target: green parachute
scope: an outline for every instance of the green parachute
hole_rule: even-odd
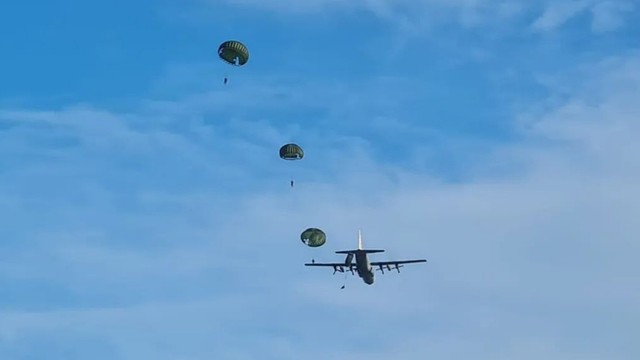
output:
[[[242,43],[238,41],[234,40],[226,41],[219,45],[218,50],[218,54],[221,59],[227,63],[236,66],[243,66],[248,62],[249,58],[249,52],[247,47]],[[224,81],[225,85],[229,79],[225,76]]]
[[[223,42],[218,49],[218,53],[221,59],[230,64],[236,66],[241,66],[247,63],[249,57],[249,53],[247,47],[242,43],[238,41],[232,40]]]
[[[326,234],[321,230],[317,228],[309,228],[304,231],[300,234],[301,241],[305,244],[310,247],[319,247],[325,244],[326,240]]]
[[[296,144],[291,143],[282,146],[279,151],[280,157],[285,160],[301,160],[304,156],[304,151],[300,146]]]

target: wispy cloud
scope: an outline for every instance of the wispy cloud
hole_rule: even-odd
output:
[[[588,8],[590,2],[586,0],[574,0],[572,1],[562,1],[549,3],[542,14],[533,22],[532,27],[534,30],[541,31],[547,31],[554,30],[562,25],[570,19]]]
[[[532,1],[472,0],[447,1],[435,0],[396,1],[378,0],[343,1],[339,0],[316,0],[303,2],[286,0],[260,1],[250,0],[226,0],[231,5],[241,7],[272,11],[282,14],[302,15],[313,14],[321,12],[346,13],[357,11],[366,12],[380,19],[395,25],[406,33],[429,33],[440,26],[454,24],[469,29],[475,29],[479,27],[503,29],[505,24],[521,24],[533,16],[535,19],[530,25],[533,30],[539,32],[548,32],[558,29],[574,18],[592,13],[592,29],[596,34],[616,30],[625,24],[631,18],[635,5],[627,0],[570,0],[550,1],[536,0]]]
[[[597,33],[602,33],[615,30],[623,26],[626,22],[626,17],[631,18],[631,13],[637,9],[636,4],[630,1],[603,1],[594,5],[591,10],[593,18],[592,25],[592,30]]]
[[[426,355],[451,358],[520,358],[534,355],[560,359],[586,355],[596,358],[631,359],[640,354],[636,339],[631,337],[639,318],[636,262],[640,192],[636,189],[640,173],[636,144],[640,63],[632,56],[581,69],[580,78],[557,79],[574,85],[564,100],[522,115],[519,129],[522,142],[493,145],[458,183],[449,183],[432,174],[380,160],[371,141],[340,142],[342,131],[324,132],[316,144],[331,143],[310,156],[299,172],[302,178],[293,190],[288,188],[288,170],[275,155],[277,141],[295,133],[269,115],[257,120],[239,116],[226,126],[213,115],[238,98],[214,93],[161,104],[148,102],[135,111],[122,113],[86,106],[47,111],[8,109],[0,113],[4,127],[2,187],[9,196],[2,211],[16,240],[4,243],[0,282],[15,295],[1,299],[0,358],[36,357],[93,358],[98,347],[105,358],[256,358],[383,358],[422,359]],[[341,279],[321,270],[301,267],[306,258],[333,259],[332,250],[353,246],[355,231],[363,227],[366,246],[387,248],[384,258],[427,257],[430,263],[395,274],[377,274],[377,284],[370,288],[349,277],[346,290],[338,290]],[[325,248],[306,249],[296,237],[307,226],[322,227],[330,236]],[[411,147],[419,147],[420,127],[414,123],[399,130]],[[245,108],[264,109],[277,91],[265,88],[256,101],[244,102]],[[346,118],[344,104],[321,100],[328,118]],[[26,296],[25,283],[40,293],[55,287],[46,304]],[[285,92],[284,98],[302,108],[319,105]],[[359,94],[384,107],[373,91]],[[44,155],[26,164],[11,158]],[[498,176],[486,168],[505,168]],[[406,121],[390,116],[387,124]],[[250,185],[249,179],[259,179],[262,185]],[[353,110],[362,106],[355,95]],[[314,132],[302,137],[313,143]],[[75,310],[64,299],[74,299]],[[346,148],[351,156],[339,156]]]
[[[453,23],[466,27],[474,28],[480,25],[490,25],[502,21],[509,21],[522,14],[529,2],[493,0],[489,1],[465,0],[453,0],[449,1],[437,0],[418,0],[414,1],[404,0],[397,1],[379,0],[359,0],[353,1],[331,0],[316,0],[303,2],[286,0],[265,1],[245,0],[228,0],[228,3],[234,6],[272,11],[282,14],[307,15],[321,12],[342,13],[364,12],[395,25],[405,30],[418,31],[427,31],[437,26]]]
[[[121,22],[102,12],[103,26],[85,26],[96,12],[90,8],[59,9],[64,29],[36,21],[30,29],[48,44],[15,41],[13,31],[0,33],[0,42],[14,43],[13,63],[3,84],[12,98],[0,98],[0,251],[0,359],[312,359],[536,358],[639,359],[637,335],[640,271],[637,265],[640,206],[638,144],[640,57],[632,48],[636,5],[619,1],[405,1],[198,1],[159,5],[162,22],[146,4],[130,4],[135,20]],[[355,276],[302,266],[307,260],[343,260],[333,251],[355,246],[357,229],[363,229],[365,246],[387,249],[372,259],[428,258],[428,262],[377,275],[375,285],[367,286]],[[252,55],[249,65],[237,69],[216,59],[215,44],[230,37],[247,42]],[[50,39],[77,39],[51,65],[60,71],[32,73],[34,64],[17,59],[38,59],[44,48],[63,45]],[[298,235],[310,226],[322,228],[329,235],[325,247],[304,247]],[[305,147],[305,160],[289,163],[278,158],[279,146],[294,141]],[[120,66],[95,54],[96,38],[119,48]]]
[[[558,1],[548,2],[545,6],[543,13],[533,22],[532,27],[535,31],[543,32],[547,32],[555,30],[561,27],[571,20],[581,15],[586,15],[591,14],[591,30],[595,33],[602,33],[616,30],[621,27],[632,18],[632,12],[635,8],[634,4],[626,0],[571,0],[567,1]]]

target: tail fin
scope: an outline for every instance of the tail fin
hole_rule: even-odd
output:
[[[363,247],[361,230],[358,230],[358,246],[357,250],[349,250],[337,251],[334,253],[339,254],[347,254],[360,252],[361,253],[377,253],[384,252],[384,250],[365,250]]]

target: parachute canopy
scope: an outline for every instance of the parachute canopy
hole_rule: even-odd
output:
[[[232,40],[226,41],[221,44],[218,49],[218,53],[221,59],[228,63],[232,65],[239,66],[246,64],[249,58],[249,53],[247,47],[239,41]]]
[[[289,160],[298,160],[303,158],[304,156],[304,152],[302,148],[296,144],[287,144],[283,146],[279,149],[279,154],[282,159]]]
[[[309,228],[304,231],[300,234],[301,241],[310,247],[318,247],[323,245],[326,241],[326,234],[322,230],[315,228]]]

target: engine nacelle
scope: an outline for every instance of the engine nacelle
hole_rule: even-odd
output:
[[[354,254],[353,253],[349,253],[346,258],[345,260],[345,264],[347,267],[351,266],[353,259]]]

